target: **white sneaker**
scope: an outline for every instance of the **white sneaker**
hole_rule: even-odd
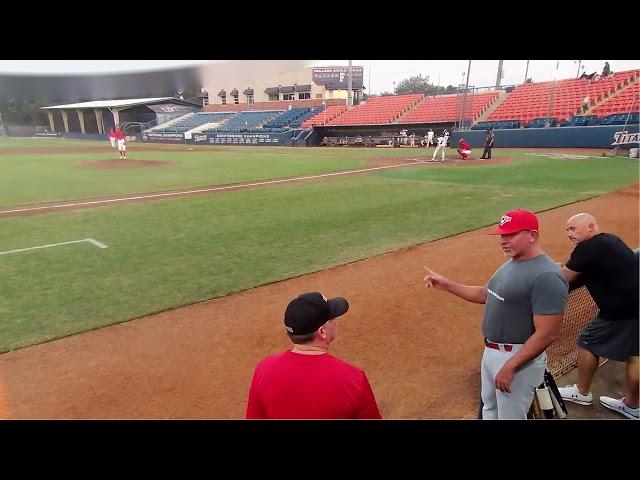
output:
[[[600,402],[603,406],[632,419],[638,419],[639,417],[640,408],[632,408],[628,406],[624,403],[624,399],[615,399],[610,397],[604,396],[600,396]]]
[[[590,391],[587,395],[582,395],[575,384],[573,385],[567,385],[566,387],[562,387],[558,389],[561,396],[563,400],[583,405],[591,405],[593,401],[593,397]]]

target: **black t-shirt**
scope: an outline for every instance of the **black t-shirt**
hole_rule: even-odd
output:
[[[583,281],[600,310],[599,317],[610,320],[638,318],[639,298],[639,266],[638,259],[630,248],[617,236],[609,233],[600,233],[589,239],[578,244],[572,253],[566,267],[573,271],[581,274],[579,279]]]

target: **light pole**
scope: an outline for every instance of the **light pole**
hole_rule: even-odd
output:
[[[466,103],[467,94],[469,81],[471,62],[471,60],[469,60],[468,67],[468,69],[466,73],[466,83],[464,88],[462,108],[461,111],[461,120],[460,129],[464,131],[464,118]],[[465,74],[463,71],[463,84],[464,82]]]
[[[352,80],[352,60],[349,60],[348,71],[348,93],[347,104],[349,110],[353,107],[353,101]]]
[[[546,127],[550,127],[550,115],[552,103],[554,102],[555,93],[557,77],[558,73],[559,65],[560,61],[558,59],[556,66],[552,87],[551,94],[549,98],[548,106],[547,111],[547,118]]]

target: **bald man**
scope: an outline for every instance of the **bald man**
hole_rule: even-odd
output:
[[[598,316],[582,331],[578,341],[578,383],[559,389],[564,400],[584,405],[591,405],[593,398],[590,387],[601,356],[616,361],[626,362],[626,375],[627,389],[626,396],[620,399],[601,396],[600,401],[602,405],[629,418],[639,419],[639,370],[638,366],[639,344],[639,324],[638,307],[639,303],[638,258],[630,248],[616,235],[600,232],[597,221],[592,214],[580,213],[568,219],[566,225],[567,236],[576,246],[563,269],[564,276],[572,284],[580,282],[586,286],[600,310]]]

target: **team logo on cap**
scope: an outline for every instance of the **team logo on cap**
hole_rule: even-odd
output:
[[[512,219],[513,218],[507,215],[502,215],[500,222],[500,226],[502,226],[507,223],[511,221]]]

